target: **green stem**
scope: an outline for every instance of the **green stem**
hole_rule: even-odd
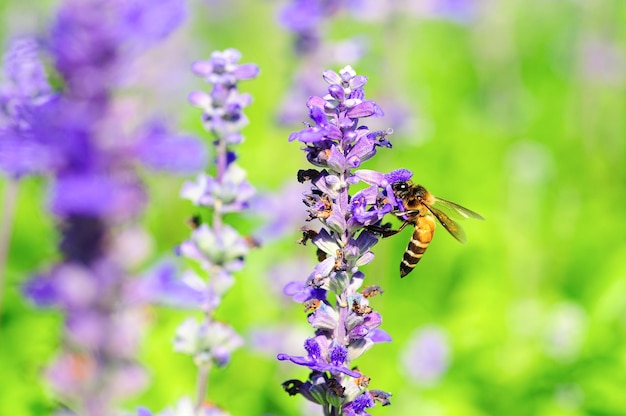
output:
[[[195,408],[197,413],[201,408],[203,403],[207,392],[208,386],[208,377],[211,365],[212,363],[208,362],[199,365],[198,375],[197,380],[196,389],[197,387],[196,395],[196,399]]]

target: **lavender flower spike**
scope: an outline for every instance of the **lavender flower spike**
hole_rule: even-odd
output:
[[[351,362],[361,356],[377,343],[391,341],[390,336],[380,328],[382,317],[370,304],[370,299],[383,291],[377,286],[361,287],[366,276],[358,269],[373,260],[374,254],[370,251],[379,238],[367,228],[373,225],[379,226],[384,215],[399,209],[399,203],[394,196],[391,187],[392,183],[410,178],[412,172],[402,169],[386,174],[358,168],[377,153],[378,149],[392,147],[387,137],[393,132],[370,131],[366,126],[359,125],[361,118],[383,115],[374,101],[366,100],[363,88],[367,81],[367,77],[358,75],[349,65],[339,72],[325,71],[322,78],[329,84],[328,95],[311,97],[307,102],[313,124],[300,131],[291,134],[289,140],[301,141],[308,162],[314,167],[298,171],[298,181],[310,183],[310,191],[303,196],[308,213],[308,220],[321,222],[321,231],[305,230],[303,241],[310,240],[316,247],[320,261],[305,282],[291,282],[285,288],[284,293],[303,303],[308,314],[308,321],[315,331],[315,337],[305,341],[306,356],[279,354],[278,359],[310,368],[312,372],[307,381],[289,380],[282,385],[290,395],[301,394],[310,401],[320,404],[325,415],[367,415],[366,410],[378,403],[388,406],[390,394],[382,391],[369,389],[370,378],[352,366]],[[362,181],[371,186],[356,193],[351,193],[351,187]]]
[[[203,317],[199,320],[189,316],[177,329],[174,344],[175,351],[190,355],[198,369],[195,400],[181,399],[174,412],[166,411],[162,414],[226,415],[220,409],[205,406],[209,374],[212,367],[224,367],[229,363],[232,353],[243,344],[243,340],[230,325],[215,318],[214,313],[226,293],[235,282],[234,274],[244,266],[245,257],[253,245],[232,226],[224,222],[224,214],[233,212],[244,213],[255,191],[247,179],[246,171],[235,162],[234,146],[243,141],[242,129],[248,122],[243,110],[251,103],[251,96],[238,91],[238,81],[252,79],[258,75],[259,69],[255,64],[238,64],[241,54],[235,49],[213,52],[208,60],[195,62],[192,66],[192,71],[211,84],[210,92],[196,91],[189,95],[190,104],[203,110],[201,118],[205,129],[212,136],[214,147],[214,158],[210,173],[200,173],[195,181],[184,183],[179,196],[190,200],[198,208],[211,211],[210,222],[204,222],[200,214],[192,218],[192,234],[176,248],[176,253],[198,264],[198,274],[187,270],[180,279],[173,278],[171,269],[161,267],[147,280],[144,290],[148,295],[163,303],[188,307]],[[144,408],[139,414],[151,415]]]
[[[59,261],[48,270],[39,273],[25,285],[24,292],[38,306],[58,307],[63,317],[64,330],[61,350],[45,371],[63,414],[121,415],[118,402],[141,390],[148,381],[148,375],[135,360],[144,316],[132,274],[148,253],[148,240],[138,227],[128,227],[147,203],[147,194],[137,169],[140,165],[183,171],[195,170],[201,162],[201,144],[195,139],[173,137],[158,123],[138,133],[120,123],[115,103],[119,83],[133,58],[146,47],[169,34],[180,21],[184,9],[182,0],[64,0],[44,40],[62,88],[55,94],[47,84],[43,68],[35,59],[35,46],[30,40],[14,44],[6,61],[11,86],[2,90],[2,102],[12,120],[1,128],[0,147],[8,143],[13,151],[5,153],[0,149],[0,166],[14,176],[37,173],[50,174],[49,207],[59,226]],[[178,148],[175,159],[165,148]],[[140,21],[145,26],[139,31],[135,25]]]

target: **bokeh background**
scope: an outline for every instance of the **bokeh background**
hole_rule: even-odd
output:
[[[355,364],[372,378],[371,387],[393,392],[392,406],[372,409],[372,415],[466,416],[499,415],[626,415],[626,158],[626,2],[619,0],[433,0],[379,1],[373,14],[363,7],[356,13],[345,10],[323,23],[324,40],[334,43],[356,38],[361,52],[328,50],[327,60],[306,61],[309,72],[319,75],[319,93],[326,91],[320,72],[349,64],[369,78],[366,92],[387,114],[369,125],[394,128],[393,149],[382,151],[364,167],[381,171],[407,167],[433,193],[482,213],[487,221],[462,221],[469,242],[463,247],[440,229],[416,271],[400,280],[397,268],[411,231],[383,241],[375,247],[376,260],[363,268],[368,283],[382,285],[385,294],[372,300],[394,342],[377,345]],[[239,160],[260,193],[276,198],[275,212],[285,218],[303,218],[305,209],[294,186],[297,170],[306,166],[298,144],[286,142],[290,132],[301,129],[300,122],[277,123],[296,69],[304,63],[293,51],[293,35],[276,22],[280,1],[216,0],[191,2],[189,20],[172,37],[135,63],[128,88],[119,95],[141,115],[161,112],[187,132],[203,135],[198,111],[185,102],[189,90],[205,87],[188,70],[192,61],[206,58],[211,51],[233,47],[243,52],[242,62],[255,62],[262,68],[260,77],[239,87],[254,96]],[[209,398],[235,415],[316,415],[301,397],[289,397],[279,386],[286,379],[306,377],[306,369],[275,361],[277,351],[296,352],[309,331],[302,308],[280,294],[283,283],[307,277],[315,260],[314,248],[298,246],[298,220],[286,231],[252,252],[217,315],[243,334],[248,344],[235,353],[229,366],[210,375]],[[0,415],[49,415],[57,402],[40,375],[59,346],[63,318],[53,310],[38,310],[22,298],[19,286],[35,271],[47,267],[58,257],[54,221],[46,212],[46,180],[34,177],[20,182],[4,287],[0,325]],[[126,404],[130,412],[139,404],[158,411],[195,392],[195,368],[189,357],[172,352],[172,334],[189,312],[157,307],[149,309],[150,322],[139,358],[152,374],[151,387]],[[177,196],[184,178],[145,173],[152,201],[142,221],[152,237],[153,251],[143,266],[148,268],[189,235],[185,222],[195,209]],[[56,5],[56,1],[0,1],[0,37],[44,29]],[[240,231],[254,233],[272,217],[258,209],[257,215],[228,217]],[[301,102],[299,121],[306,121],[307,111]],[[8,189],[2,177],[0,191]]]

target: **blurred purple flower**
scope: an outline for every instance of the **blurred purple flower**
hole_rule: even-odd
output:
[[[579,45],[579,66],[581,74],[587,81],[594,82],[605,83],[611,85],[623,85],[626,78],[624,74],[626,69],[626,55],[623,49],[619,44],[612,40],[588,35]]]
[[[76,215],[95,217],[116,217],[127,218],[136,215],[144,205],[146,198],[142,184],[138,182],[137,178],[121,177],[115,177],[98,172],[93,174],[71,174],[60,176],[51,188],[51,195],[50,208],[52,212],[61,217]]]
[[[224,222],[224,214],[245,211],[248,207],[255,190],[247,180],[247,173],[234,162],[236,157],[232,147],[243,141],[242,129],[248,124],[243,109],[251,103],[251,96],[238,92],[238,81],[256,78],[260,69],[254,64],[239,64],[241,54],[235,49],[213,52],[208,60],[195,62],[191,70],[211,85],[209,92],[199,91],[192,92],[189,96],[190,103],[202,110],[203,127],[212,137],[215,150],[214,157],[213,174],[200,173],[195,181],[184,183],[179,196],[191,200],[194,206],[211,209],[210,222],[203,222],[201,215],[195,216],[190,223],[192,230],[190,237],[176,248],[177,254],[197,263],[202,276],[188,271],[180,278],[173,276],[174,272],[167,266],[145,281],[144,290],[146,296],[155,297],[159,302],[194,308],[202,312],[203,318],[199,321],[190,317],[179,325],[174,342],[175,351],[190,355],[198,369],[196,406],[182,401],[175,411],[163,414],[185,414],[205,415],[222,414],[221,410],[199,406],[205,399],[210,366],[223,367],[227,365],[234,350],[243,345],[243,340],[232,327],[214,318],[214,313],[222,298],[234,282],[233,273],[242,269],[247,252],[256,244],[252,239],[241,236],[237,230]]]
[[[98,376],[98,364],[92,355],[78,353],[63,353],[55,358],[46,371],[47,378],[52,382],[59,393],[65,396],[85,396],[90,394],[90,387],[89,382]],[[111,369],[108,375],[110,382],[105,386],[101,386],[101,397],[129,397],[138,393],[147,385],[148,377],[145,371],[134,363],[127,363]],[[101,414],[102,404],[96,400],[85,402],[84,407],[91,414]]]
[[[55,62],[56,67],[75,94],[93,99],[105,99],[108,89],[118,83],[121,75],[120,71],[131,58],[146,47],[170,34],[182,21],[185,14],[184,2],[177,0],[134,0],[130,1],[120,0],[66,0],[60,9],[50,32],[50,46]]]
[[[306,218],[306,214],[300,209],[302,202],[302,197],[306,190],[305,184],[292,183],[288,183],[276,192],[259,194],[251,200],[251,211],[259,214],[262,218],[262,226],[254,232],[258,239],[264,242],[270,241],[284,237],[287,233],[296,233],[305,224]],[[272,273],[278,275],[281,273]]]
[[[209,319],[200,323],[193,318],[188,318],[178,327],[174,343],[174,350],[180,352],[188,354],[194,357],[194,362],[198,365],[212,362],[219,367],[223,367],[230,361],[230,357],[233,351],[243,345],[243,339],[227,324]]]
[[[208,224],[202,224],[192,232],[190,239],[183,242],[178,248],[178,254],[196,260],[207,271],[211,271],[216,266],[230,272],[238,271],[242,266],[242,258],[249,252],[249,244],[235,229],[224,224],[219,231],[212,229]]]
[[[154,169],[174,172],[187,173],[194,173],[204,168],[207,161],[207,152],[205,146],[197,138],[190,136],[185,136],[178,134],[174,134],[168,130],[166,126],[159,120],[154,120],[143,127],[137,135],[135,152],[138,158],[144,165]]]
[[[4,55],[3,68],[3,81],[0,85],[0,169],[12,176],[20,177],[27,174],[40,173],[48,169],[51,164],[51,158],[49,150],[44,141],[34,137],[32,130],[37,119],[36,114],[37,108],[45,104],[53,98],[53,92],[48,82],[44,67],[39,58],[39,45],[33,38],[17,38],[11,40]]]
[[[295,34],[296,38],[294,42],[296,51],[300,54],[307,54],[319,48],[321,36],[320,27],[323,21],[331,17],[340,10],[342,0],[292,0],[279,11],[278,20],[281,25]]]
[[[199,141],[171,134],[157,121],[138,133],[129,132],[116,116],[114,102],[115,90],[130,62],[146,47],[170,33],[182,21],[183,0],[132,1],[120,0],[66,0],[60,7],[45,41],[61,85],[59,94],[51,95],[42,66],[35,61],[34,46],[28,42],[19,44],[6,60],[10,83],[0,94],[9,122],[3,118],[0,130],[0,150],[10,149],[7,153],[0,151],[0,163],[14,174],[49,172],[52,179],[49,195],[50,209],[59,221],[61,261],[25,284],[24,291],[37,305],[58,307],[64,313],[65,327],[63,350],[48,371],[54,390],[79,414],[113,414],[119,400],[137,392],[147,382],[147,376],[134,361],[144,322],[137,288],[128,270],[135,267],[142,254],[133,249],[123,253],[121,240],[129,236],[123,226],[140,213],[147,201],[146,191],[137,171],[140,165],[182,171],[198,169],[203,151]]]
[[[173,264],[168,262],[159,265],[142,279],[138,289],[140,298],[151,302],[180,308],[199,309],[209,314],[220,305],[223,294],[234,284],[234,278],[227,272],[216,272],[208,282],[193,271],[187,270],[181,274]]]
[[[444,375],[450,364],[450,349],[447,336],[443,329],[435,326],[425,326],[415,331],[407,343],[402,354],[401,364],[407,373],[409,380],[418,385],[431,385],[437,383],[440,378]]]
[[[230,163],[222,176],[221,181],[205,173],[200,173],[195,182],[186,182],[181,189],[181,197],[191,200],[196,205],[215,209],[218,203],[220,211],[224,213],[231,212],[239,212],[247,208],[250,200],[255,194],[255,190],[247,180],[247,173],[235,163]]]
[[[128,0],[122,3],[124,10],[122,15],[125,31],[129,37],[135,38],[137,43],[141,46],[159,41],[165,38],[183,22],[187,15],[186,3],[179,0]]]
[[[211,84],[224,86],[228,88],[234,87],[238,81],[252,79],[257,77],[259,73],[259,67],[255,64],[237,64],[241,58],[241,53],[235,49],[227,49],[223,51],[214,51],[208,60],[195,62],[192,67],[192,71],[197,75],[204,77],[206,81]]]

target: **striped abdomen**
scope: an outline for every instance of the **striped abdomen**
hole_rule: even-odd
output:
[[[410,273],[419,261],[426,250],[433,237],[435,228],[435,221],[431,215],[426,215],[424,216],[417,216],[415,223],[415,229],[411,239],[403,256],[403,259],[400,265],[400,275],[403,277]]]

